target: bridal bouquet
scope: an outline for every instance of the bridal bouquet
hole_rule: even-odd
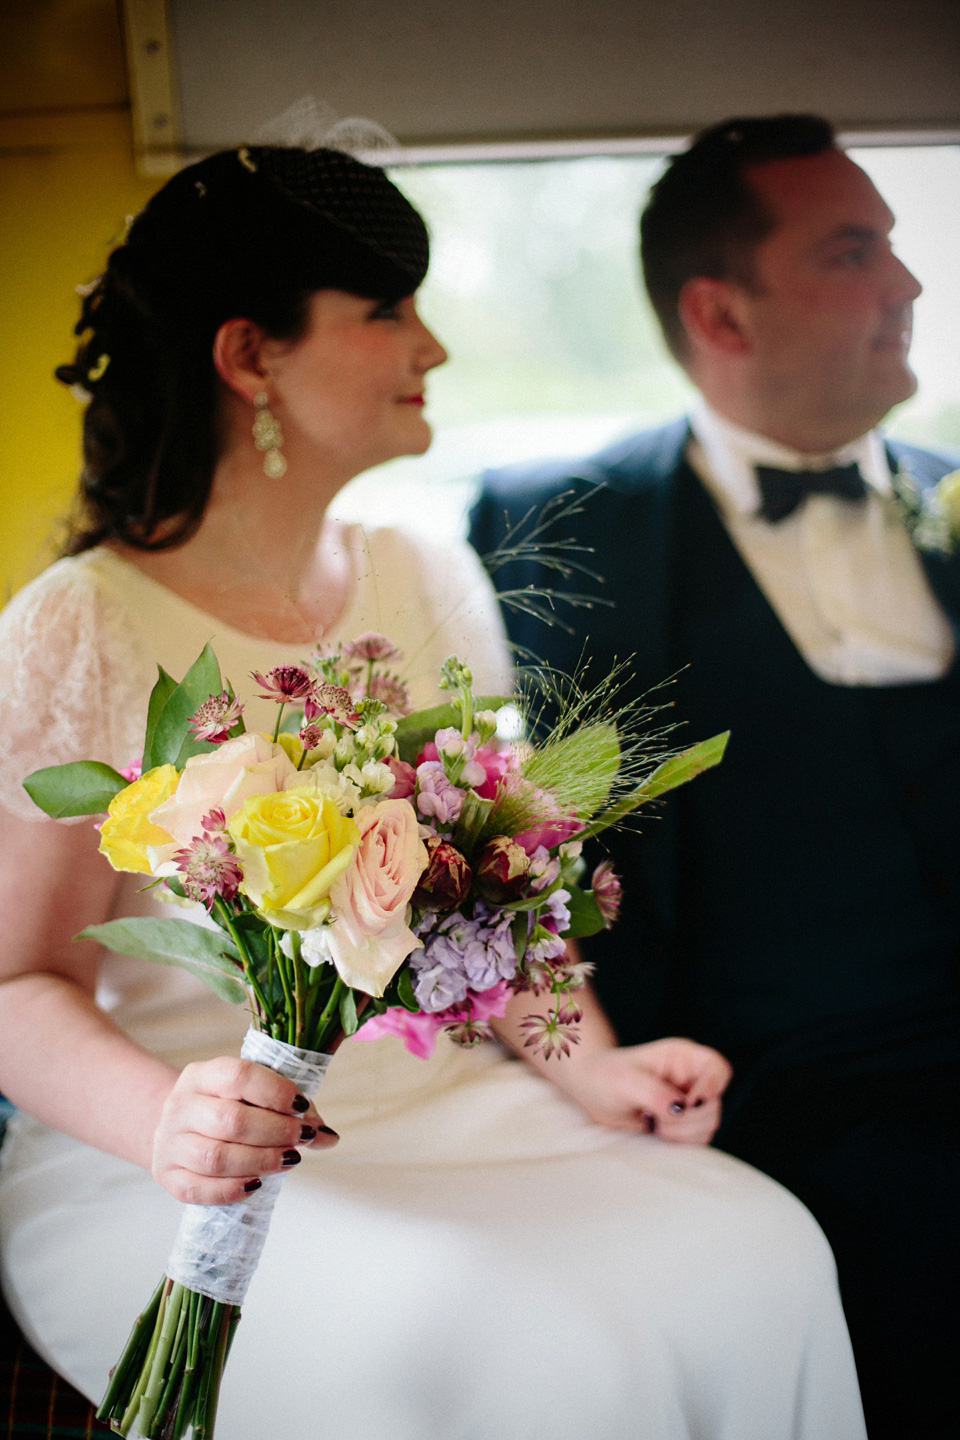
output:
[[[242,1055],[280,1071],[311,1098],[343,1037],[398,1035],[416,1055],[430,1055],[440,1029],[467,1046],[485,1039],[515,991],[550,997],[522,1022],[527,1046],[560,1056],[577,1041],[578,997],[589,967],[572,959],[563,942],[613,923],[620,899],[619,882],[604,862],[585,886],[580,844],[637,808],[720,761],[725,734],[663,759],[629,708],[610,717],[593,698],[569,692],[540,740],[523,700],[474,696],[470,668],[451,656],[438,678],[447,703],[414,714],[393,664],[402,657],[384,636],[371,633],[340,649],[253,676],[262,696],[278,704],[273,735],[245,732],[241,706],[208,645],[180,683],[161,670],[149,704],[142,762],[124,774],[93,760],[35,771],[24,784],[36,803],[54,818],[106,813],[99,846],[115,869],[143,873],[164,897],[198,911],[193,918],[120,918],[82,932],[121,954],[184,967],[252,1016]],[[98,1413],[118,1432],[174,1440],[187,1432],[211,1440],[223,1367],[280,1187],[280,1175],[255,1180],[248,1198],[233,1206],[187,1206],[166,1272],[129,1338]],[[498,713],[507,707],[520,740],[498,740]]]

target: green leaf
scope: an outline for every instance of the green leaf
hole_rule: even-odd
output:
[[[402,1006],[413,1013],[420,1013],[420,1005],[415,996],[412,975],[408,966],[404,966],[400,972],[396,982],[397,998]]]
[[[177,683],[162,667],[158,665],[158,678],[151,693],[148,708],[147,722],[143,752],[143,771],[147,772],[161,762],[153,759],[155,734],[158,719],[165,704],[177,687]]]
[[[225,933],[181,919],[141,917],[115,920],[86,928],[75,939],[92,939],[119,954],[166,965],[179,966],[194,974],[225,1000],[236,1005],[246,1000],[246,991],[240,981],[239,956],[231,940]]]
[[[349,1036],[355,1033],[359,1025],[355,997],[353,991],[348,988],[343,995],[340,1002],[340,1019],[344,1034]]]
[[[568,892],[570,897],[566,904],[572,918],[568,929],[563,932],[563,938],[574,938],[592,936],[605,928],[604,918],[594,898],[592,891],[584,891],[576,887],[571,887]]]
[[[616,824],[635,809],[688,782],[704,771],[721,763],[730,734],[727,730],[664,761],[639,787],[607,809],[574,838],[581,840],[597,835],[610,826]]]
[[[211,696],[220,694],[223,688],[218,662],[211,646],[207,644],[184,678],[167,697],[160,708],[152,738],[151,751],[152,767],[167,763],[182,768],[187,758],[197,754],[208,753],[214,748],[210,744],[194,739],[189,730],[188,723],[202,702]]]
[[[527,913],[519,913],[514,915],[510,927],[518,964],[523,961],[526,951],[528,939],[529,925]]]
[[[23,783],[25,789],[34,801],[45,813],[54,818],[105,813],[113,797],[130,783],[109,765],[92,761],[80,761],[38,770],[27,776]]]
[[[459,729],[461,722],[460,711],[451,703],[446,703],[429,709],[417,711],[405,717],[397,723],[396,738],[400,759],[413,764],[426,742],[432,741],[438,729],[451,727]],[[483,696],[475,699],[475,710],[498,710],[512,702],[512,697],[494,696]]]

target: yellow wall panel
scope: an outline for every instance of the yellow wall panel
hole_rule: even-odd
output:
[[[99,272],[111,242],[122,233],[126,216],[140,208],[159,183],[138,178],[134,168],[129,109],[123,94],[118,95],[119,20],[112,0],[41,3],[14,7],[13,37],[19,45],[19,67],[8,56],[0,65],[0,234],[0,602],[49,561],[55,522],[69,503],[78,475],[81,405],[51,376],[55,366],[72,357],[75,342],[71,333],[80,309],[75,287]]]

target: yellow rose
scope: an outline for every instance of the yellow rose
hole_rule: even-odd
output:
[[[329,891],[335,880],[350,867],[360,836],[352,819],[340,815],[335,804],[326,796],[309,789],[293,789],[265,795],[249,796],[227,825],[245,876],[240,888],[269,922],[286,929],[304,930],[321,924],[330,911]]]
[[[101,829],[100,850],[115,870],[151,874],[151,870],[146,847],[171,844],[173,836],[149,819],[150,813],[175,793],[179,782],[179,773],[173,765],[167,764],[152,769],[117,794],[108,807],[108,817]]]
[[[944,476],[938,483],[936,487],[936,492],[940,502],[942,512],[954,537],[960,536],[960,470],[956,470]]]
[[[298,735],[287,733],[280,733],[277,738],[277,742],[295,767],[299,765],[303,755],[304,747]]]

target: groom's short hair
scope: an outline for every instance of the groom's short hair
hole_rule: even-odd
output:
[[[777,116],[733,118],[700,132],[687,150],[674,157],[652,189],[640,221],[640,255],[646,289],[669,348],[678,360],[684,361],[688,344],[678,309],[679,295],[686,281],[699,276],[735,280],[749,287],[753,281],[753,256],[756,245],[774,229],[775,218],[749,184],[744,172],[749,166],[771,160],[816,155],[836,146],[834,126],[818,115],[786,114]]]

